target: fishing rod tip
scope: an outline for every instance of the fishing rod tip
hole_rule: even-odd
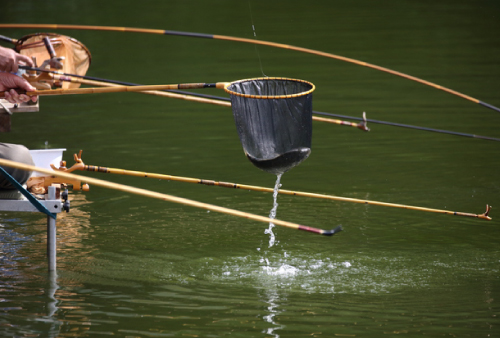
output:
[[[324,230],[324,232],[322,234],[326,236],[331,236],[343,230],[342,226],[340,225],[335,228],[336,229],[330,230]]]

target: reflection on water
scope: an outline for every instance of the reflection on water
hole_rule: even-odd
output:
[[[57,272],[47,272],[46,243],[46,216],[38,213],[18,213],[6,212],[0,225],[0,301],[1,305],[0,326],[5,336],[18,336],[16,326],[8,323],[18,320],[21,313],[28,317],[30,329],[19,331],[27,334],[41,332],[48,337],[59,337],[64,322],[59,319],[62,300],[69,295],[59,289]],[[72,202],[71,214],[59,213],[56,222],[57,230],[57,241],[58,261],[64,265],[66,251],[81,251],[87,262],[93,257],[87,254],[93,251],[91,246],[82,247],[82,242],[88,235],[87,230],[90,224],[89,213],[80,208],[88,203],[83,194],[70,195]],[[7,218],[12,215],[19,216],[19,218]],[[28,227],[25,219],[31,220]]]
[[[7,222],[15,224],[21,227],[25,224],[19,219],[8,219],[4,216],[2,225],[0,222],[0,270],[1,276],[9,276],[13,277],[22,273],[16,267],[18,261],[21,261],[27,258],[21,255],[20,250],[24,244],[33,240],[33,236],[25,235],[6,226]]]
[[[56,312],[58,308],[57,307],[58,300],[55,298],[55,294],[59,287],[57,283],[57,272],[50,272],[49,275],[49,285],[46,291],[46,294],[49,299],[47,306],[48,311],[47,315],[48,317],[52,317]]]
[[[56,294],[60,286],[57,283],[57,272],[49,272],[48,277],[47,285],[44,291],[44,295],[46,303],[46,314],[41,316],[35,317],[33,320],[44,324],[49,326],[45,329],[46,331],[47,337],[58,337],[61,332],[61,328],[63,324],[63,321],[59,320],[57,315],[58,307],[58,303],[60,302],[57,298]]]
[[[278,338],[280,337],[279,332],[275,332],[285,328],[285,326],[278,323],[276,317],[282,312],[279,307],[281,299],[278,291],[274,286],[269,286],[268,288],[256,290],[261,292],[261,296],[264,302],[268,303],[267,310],[268,314],[262,317],[265,321],[272,325],[272,326],[262,331],[262,332],[270,335],[273,337]]]

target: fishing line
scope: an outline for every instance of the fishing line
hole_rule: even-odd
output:
[[[254,39],[257,40],[257,36],[254,22],[253,17],[251,6],[251,1],[249,0],[248,3],[250,16]],[[260,53],[258,47],[258,45],[253,45],[255,46],[255,50],[258,58],[261,72],[263,77],[268,77],[264,72],[261,58]]]

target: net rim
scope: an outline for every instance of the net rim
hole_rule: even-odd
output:
[[[38,36],[44,35],[52,37],[65,37],[69,39],[71,41],[75,43],[84,49],[87,54],[89,58],[89,65],[91,64],[92,60],[92,56],[89,50],[83,43],[72,37],[60,34],[54,33],[48,33],[40,32],[38,33],[34,33],[26,35],[17,40],[15,48],[19,52],[22,48],[23,43],[30,38]]]
[[[240,80],[224,84],[224,91],[228,94],[246,98],[261,99],[284,99],[305,96],[311,93],[315,90],[315,85],[309,81],[284,77],[260,77],[256,78],[252,78]],[[311,86],[309,90],[294,94],[282,95],[258,95],[246,94],[238,93],[228,89],[228,87],[234,84],[249,81],[253,81],[256,80],[263,80],[267,81],[274,80],[281,80],[298,82],[307,84]]]

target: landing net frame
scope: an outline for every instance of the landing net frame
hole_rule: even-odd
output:
[[[311,150],[312,128],[312,93],[315,89],[314,84],[308,81],[284,77],[259,77],[226,83],[223,88],[231,97],[231,105],[236,126],[246,157],[259,169],[275,174],[281,174],[296,166],[309,157]]]

